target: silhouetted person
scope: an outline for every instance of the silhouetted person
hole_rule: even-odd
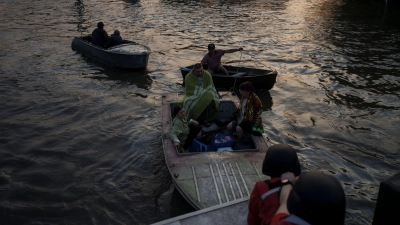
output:
[[[120,31],[116,30],[115,30],[113,34],[110,37],[108,41],[105,45],[104,47],[107,48],[122,44],[123,42],[123,40],[121,36],[120,35]]]
[[[103,47],[108,41],[108,36],[107,32],[103,29],[104,25],[103,22],[99,22],[97,25],[97,27],[92,33],[92,43],[101,47]]]

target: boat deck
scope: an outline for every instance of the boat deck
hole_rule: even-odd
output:
[[[219,205],[200,210],[180,216],[169,219],[152,224],[155,225],[194,225],[215,224],[217,220],[219,225],[225,225],[240,224],[247,225],[248,203],[249,197],[243,198]]]

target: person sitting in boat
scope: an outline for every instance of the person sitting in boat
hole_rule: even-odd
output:
[[[183,106],[186,110],[188,115],[187,119],[193,119],[198,121],[202,124],[208,124],[214,120],[218,113],[220,101],[219,102],[219,97],[214,85],[211,74],[204,70],[201,64],[197,63],[194,67],[192,71],[187,74],[185,78],[185,95],[183,99]]]
[[[230,135],[235,131],[239,139],[245,138],[246,134],[252,133],[258,135],[264,133],[261,116],[263,107],[261,102],[257,95],[254,93],[254,89],[252,83],[248,81],[246,81],[239,86],[239,90],[240,92],[241,98],[237,113],[238,118],[233,121],[227,125],[227,130]]]
[[[292,181],[287,185],[282,186],[280,196],[280,205],[276,213],[271,222],[271,225],[304,225],[302,224],[317,225],[321,224],[328,225],[344,225],[346,209],[346,202],[344,190],[341,185],[333,176],[317,172],[310,172],[304,173],[298,177],[297,182],[292,172],[282,174],[281,179],[283,183],[284,179]],[[289,184],[294,183],[293,185]]]
[[[209,44],[208,47],[208,53],[204,55],[204,56],[201,62],[203,66],[204,65],[207,64],[208,68],[208,72],[212,74],[218,73],[220,74],[229,75],[227,70],[224,67],[221,62],[221,60],[222,56],[226,53],[231,53],[244,50],[243,49],[243,48],[224,50],[220,49],[215,49],[215,45],[213,44]]]
[[[182,147],[184,151],[185,150],[189,149],[192,143],[194,138],[196,138],[196,136],[201,137],[201,130],[202,128],[197,121],[190,119],[192,120],[187,121],[186,116],[186,110],[180,106],[176,105],[173,109],[173,118],[174,116],[172,128],[170,135],[170,138],[174,141],[174,145],[182,152],[180,147]]]
[[[121,36],[120,35],[120,31],[116,30],[115,30],[113,34],[110,37],[108,41],[105,45],[104,47],[107,48],[122,44],[123,42],[123,40]]]
[[[104,28],[104,24],[103,22],[99,22],[97,25],[97,27],[92,33],[92,44],[103,47],[107,42],[108,40],[108,36],[107,32],[102,28]]]
[[[248,225],[254,225],[269,224],[280,206],[279,197],[279,192],[282,184],[281,181],[281,175],[289,171],[293,172],[298,177],[301,173],[301,167],[295,149],[286,144],[277,144],[268,149],[263,162],[262,169],[262,173],[272,178],[264,181],[257,181],[250,195],[248,207],[248,214],[247,219]]]

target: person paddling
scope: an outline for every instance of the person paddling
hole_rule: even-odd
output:
[[[209,44],[208,47],[208,53],[204,55],[203,60],[202,58],[201,64],[204,66],[206,63],[208,67],[208,72],[212,74],[219,73],[226,75],[229,75],[227,70],[224,67],[221,62],[221,60],[222,56],[226,53],[231,53],[244,50],[241,48],[224,50],[220,49],[215,49],[215,45],[213,44]]]

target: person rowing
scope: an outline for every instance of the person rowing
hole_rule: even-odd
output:
[[[206,63],[208,67],[207,71],[211,74],[220,73],[220,74],[229,75],[228,71],[224,67],[221,62],[221,60],[222,56],[226,53],[231,53],[244,50],[241,48],[224,50],[220,49],[216,49],[214,44],[209,44],[208,47],[208,53],[204,55],[203,60],[202,58],[201,64],[204,66]]]

